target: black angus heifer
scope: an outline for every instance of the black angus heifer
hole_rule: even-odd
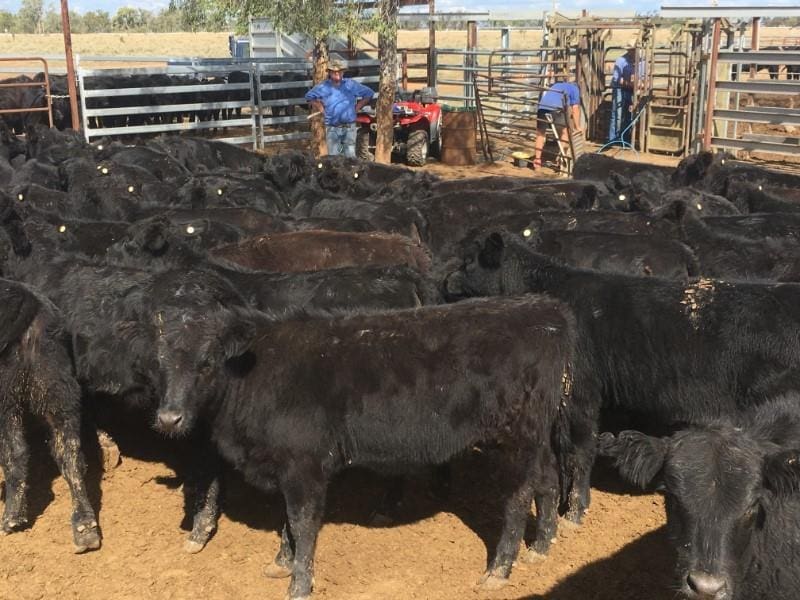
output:
[[[800,247],[795,241],[788,239],[755,239],[717,231],[707,225],[705,221],[686,209],[682,202],[676,202],[669,208],[684,232],[683,240],[696,254],[700,266],[699,273],[707,277],[741,279],[787,281],[800,281]]]
[[[796,243],[800,241],[800,213],[768,212],[770,213],[753,213],[745,215],[716,216],[704,217],[703,222],[716,232],[753,239],[761,240],[765,238],[782,239]]]
[[[51,303],[19,283],[0,279],[0,459],[5,481],[5,507],[0,525],[0,533],[10,533],[27,526],[27,498],[29,453],[24,424],[25,414],[31,414],[46,421],[51,431],[50,448],[59,468],[69,487],[72,498],[71,523],[75,552],[79,553],[100,547],[100,534],[95,514],[88,497],[84,477],[86,467],[80,445],[81,395],[79,385],[74,379],[57,308]]]
[[[734,419],[729,418],[678,432],[669,437],[651,437],[636,431],[623,431],[616,437],[606,432],[599,440],[599,453],[613,458],[616,467],[625,479],[641,487],[656,486],[664,493],[668,530],[677,554],[677,583],[682,594],[691,599],[720,600],[796,600],[800,595],[800,536],[797,531],[800,517],[800,396],[793,394],[774,399]]]
[[[155,356],[155,343],[160,311],[165,307],[190,315],[201,315],[231,305],[244,306],[245,302],[228,281],[212,273],[199,273],[186,270],[156,274],[134,269],[94,264],[74,255],[60,255],[39,262],[35,260],[9,261],[8,267],[12,275],[45,292],[64,312],[64,325],[71,339],[71,352],[78,381],[98,412],[114,412],[123,407],[145,409],[150,424],[162,389]],[[215,452],[202,431],[186,442],[191,454],[186,483],[183,487],[188,516],[192,521],[192,529],[183,548],[193,553],[201,550],[217,529],[219,484]]]
[[[614,273],[626,273],[631,275],[664,277],[672,279],[686,279],[700,274],[700,263],[690,248],[680,241],[646,235],[594,232],[549,230],[525,237],[530,245],[538,252],[561,259],[572,266]]]
[[[524,533],[526,518],[535,495],[539,516],[534,551],[545,551],[555,531],[560,478],[551,442],[568,385],[574,340],[574,320],[562,304],[544,297],[531,295],[513,299],[480,300],[454,305],[339,317],[296,316],[276,321],[263,313],[219,311],[188,322],[183,315],[166,313],[157,348],[166,390],[157,414],[162,431],[178,435],[190,432],[198,422],[207,424],[221,453],[254,484],[268,491],[277,486],[286,501],[288,527],[270,574],[292,576],[288,598],[307,598],[312,591],[314,548],[323,516],[327,484],[335,473],[351,465],[395,472],[425,464],[440,464],[480,443],[498,443],[507,456],[509,490],[502,533],[495,554],[482,580],[486,588],[502,585],[508,577]]]
[[[569,498],[568,518],[578,522],[589,501],[589,477],[595,449],[595,438],[601,406],[605,416],[629,418],[640,415],[651,428],[690,423],[737,411],[787,389],[800,389],[800,285],[717,281],[704,278],[687,282],[613,274],[567,267],[554,258],[532,252],[519,237],[494,233],[473,248],[462,266],[444,281],[445,294],[451,298],[485,295],[512,295],[527,292],[546,293],[565,302],[574,310],[579,328],[573,400],[569,406],[574,453]]]

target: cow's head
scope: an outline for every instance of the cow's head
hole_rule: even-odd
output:
[[[160,311],[153,315],[153,324],[156,329],[156,344],[157,356],[164,392],[157,411],[156,428],[164,433],[180,436],[190,432],[200,416],[214,410],[216,402],[229,383],[231,376],[241,375],[241,365],[247,361],[244,357],[255,334],[255,325],[238,311],[219,310],[203,314],[171,310]]]
[[[677,573],[681,590],[685,597],[698,600],[727,600],[734,597],[734,588],[748,566],[742,557],[751,548],[752,538],[762,532],[773,506],[800,488],[800,450],[786,450],[769,441],[758,440],[732,425],[715,425],[699,429],[682,431],[667,438],[656,438],[634,431],[623,431],[616,437],[606,432],[600,438],[599,453],[613,458],[616,467],[624,478],[641,487],[654,486],[664,494],[668,530],[678,553]]]

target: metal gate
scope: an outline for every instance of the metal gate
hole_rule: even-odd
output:
[[[46,112],[48,117],[49,126],[53,127],[52,105],[48,64],[44,58],[38,57],[11,57],[7,58],[0,58],[1,63],[37,61],[41,63],[44,76],[42,81],[17,81],[4,83],[0,83],[0,88],[6,89],[13,88],[29,88],[36,87],[41,88],[45,91],[43,97],[44,101],[44,106],[35,106],[15,108],[6,108],[0,109],[0,115],[7,114]]]
[[[84,135],[87,141],[105,136],[151,135],[170,132],[188,132],[208,135],[225,142],[250,145],[254,149],[262,149],[269,144],[309,138],[305,93],[313,84],[310,74],[312,64],[305,59],[234,59],[170,60],[167,66],[115,69],[95,69],[77,68]],[[378,82],[378,62],[373,60],[345,61],[349,69],[368,72],[352,78],[367,84]]]

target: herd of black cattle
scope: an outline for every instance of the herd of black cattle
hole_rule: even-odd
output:
[[[282,492],[288,519],[270,575],[291,578],[288,598],[306,598],[312,591],[314,550],[330,478],[351,465],[400,474],[422,465],[440,465],[475,446],[494,449],[507,467],[502,532],[481,583],[489,589],[505,583],[515,562],[544,555],[554,537],[559,513],[579,524],[589,504],[590,469],[599,454],[638,487],[662,489],[677,554],[680,591],[687,597],[719,600],[800,598],[800,282],[800,209],[800,178],[706,154],[690,156],[674,170],[590,155],[577,161],[574,181],[502,177],[442,180],[422,171],[289,152],[266,158],[223,143],[184,137],[160,137],[135,146],[110,141],[90,145],[73,133],[31,127],[24,139],[5,131],[0,138],[0,320],[0,456],[6,485],[2,531],[25,528],[28,450],[22,414],[44,416],[57,462],[73,496],[72,532],[78,553],[101,546],[100,527],[85,487],[80,421],[98,407],[142,407],[156,429],[195,447],[187,551],[200,551],[217,527],[221,470],[229,464],[259,488]],[[531,546],[518,555],[532,502],[537,515]]]
[[[91,117],[88,124],[91,129],[126,127],[155,124],[181,123],[187,121],[215,121],[238,118],[242,116],[242,108],[184,108],[180,110],[153,110],[142,112],[136,108],[247,101],[257,98],[259,102],[267,102],[272,116],[295,114],[295,106],[290,99],[302,98],[309,87],[310,74],[303,71],[288,71],[264,73],[255,78],[244,70],[197,76],[157,74],[91,76],[85,79],[85,90],[128,90],[153,89],[161,92],[99,96],[86,98],[86,107],[90,109],[116,109],[112,114]],[[5,86],[21,84],[26,87],[5,87],[0,91],[0,108],[33,108],[47,106],[46,88],[28,84],[44,81],[44,72],[32,76],[22,75],[0,81]],[[66,75],[50,75],[49,80],[54,127],[61,130],[71,127],[71,113]],[[28,113],[15,113],[4,115],[3,120],[12,131],[22,135],[29,126],[48,123],[46,114],[41,112]],[[249,83],[254,88],[194,91],[199,86]],[[276,89],[260,89],[264,84],[285,84]],[[163,92],[164,88],[175,89],[174,93]],[[119,111],[126,108],[131,109],[130,114]]]

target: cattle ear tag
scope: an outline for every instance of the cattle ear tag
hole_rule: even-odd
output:
[[[129,193],[133,193],[135,190],[134,186],[133,185],[129,185],[131,186],[128,186],[127,190]]]
[[[18,201],[23,201],[24,199],[24,195],[21,193],[19,193],[17,197]]]
[[[354,173],[353,177],[355,178],[353,179],[357,179],[359,178],[359,174],[357,173],[358,172]]]
[[[67,227],[63,224],[58,227],[59,234],[60,233],[65,233],[67,228],[65,228]]]
[[[698,210],[702,210],[702,204],[698,203],[697,202],[696,206]]]
[[[527,228],[524,231],[523,229],[522,235],[527,238],[528,236],[529,238],[532,234],[532,233],[531,229]]]
[[[319,162],[321,163],[318,163],[317,167],[319,168],[317,169],[322,169],[323,167],[323,163]]]
[[[759,191],[762,191],[763,190],[763,186],[761,185],[759,185],[758,188]]]
[[[723,165],[725,164],[725,160],[723,158],[721,161],[722,166]]]
[[[217,194],[218,196],[222,196],[223,194],[223,190],[222,188],[218,188],[217,190]]]
[[[620,194],[618,197],[618,199],[621,203],[622,202],[626,200],[626,196],[624,194]]]
[[[105,175],[106,174],[109,172],[107,167],[102,167],[101,169],[101,173]]]
[[[192,226],[190,225],[186,227],[186,233],[190,234],[190,235],[194,233],[195,232],[195,228]]]
[[[103,145],[101,144],[97,146],[97,149],[101,151],[102,149],[103,151]]]

